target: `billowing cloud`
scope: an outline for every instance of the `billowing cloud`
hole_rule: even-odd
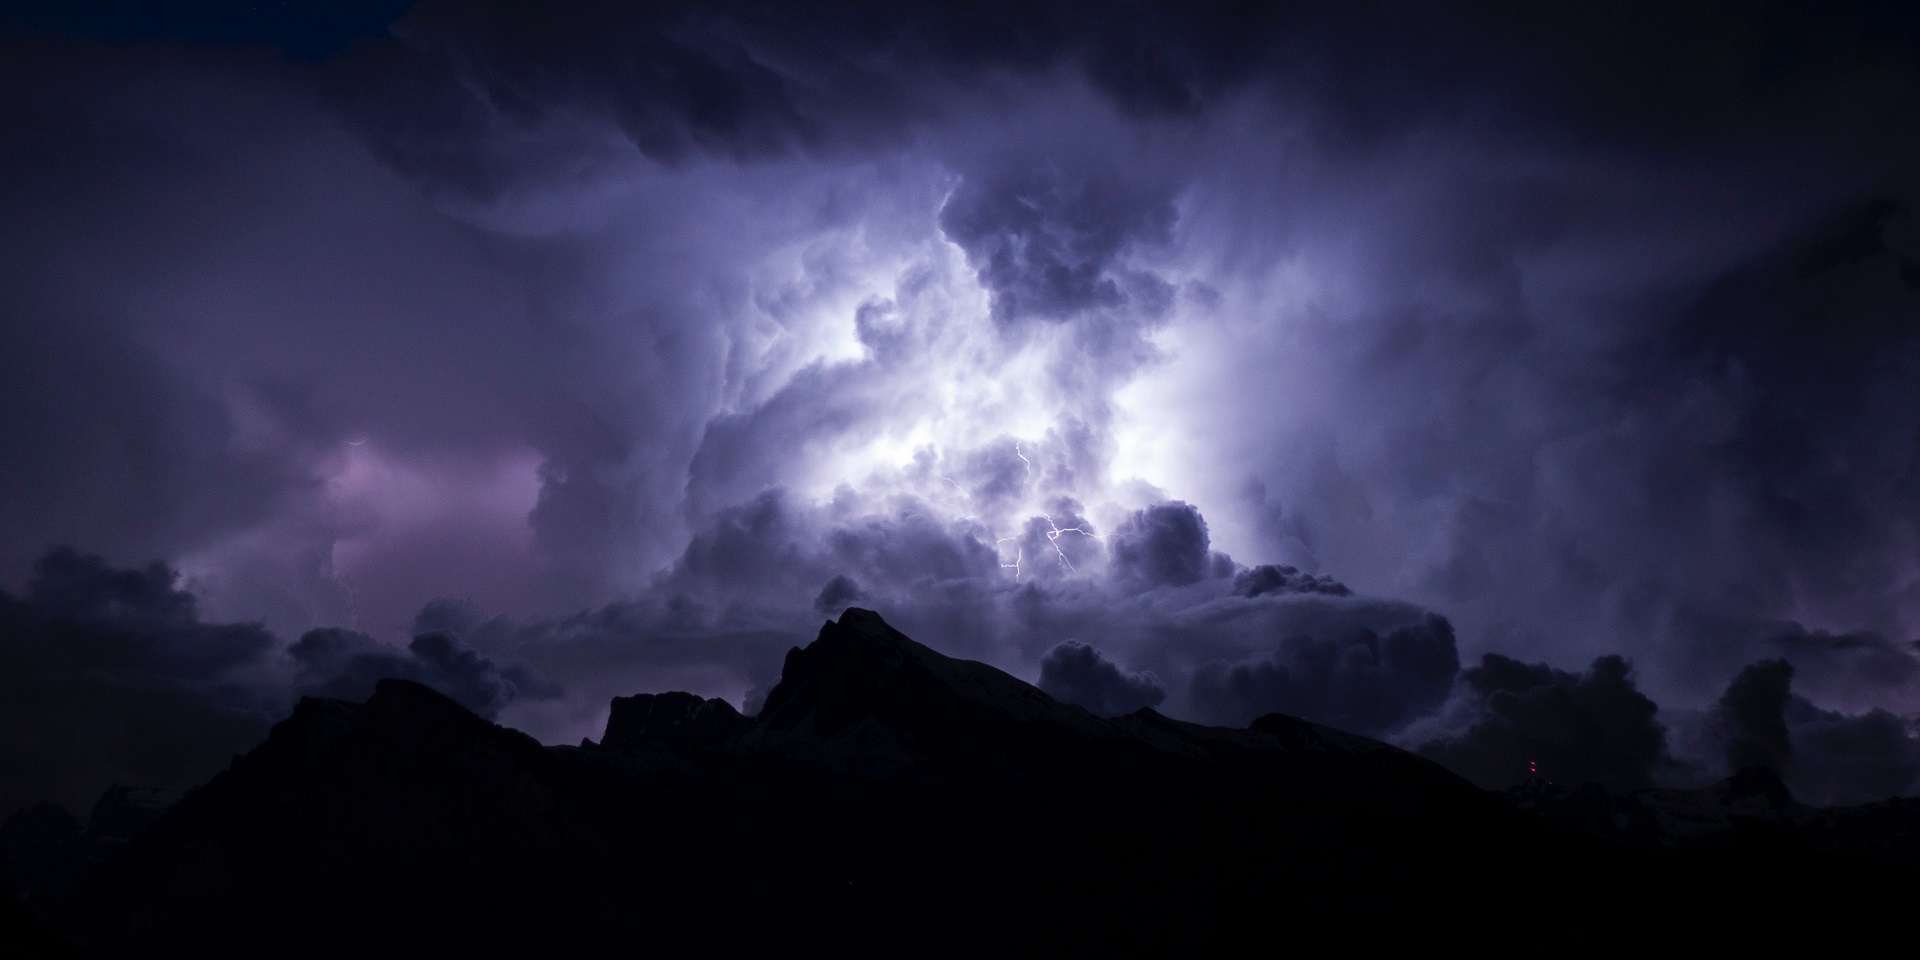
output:
[[[554,697],[560,690],[516,663],[500,664],[478,655],[449,633],[422,634],[405,651],[353,631],[320,628],[289,647],[257,623],[214,623],[203,620],[196,597],[181,588],[179,573],[161,562],[130,570],[64,547],[42,556],[25,597],[0,596],[0,754],[9,773],[0,787],[0,808],[10,810],[47,798],[79,810],[112,783],[183,788],[195,785],[259,742],[302,694],[364,699],[377,679],[394,675],[425,683],[490,716],[517,697]]]
[[[832,618],[839,612],[852,605],[861,598],[862,592],[855,581],[843,574],[837,574],[823,586],[814,603],[815,610]]]
[[[1236,595],[1250,598],[1268,594],[1313,593],[1346,596],[1351,594],[1350,589],[1329,577],[1305,573],[1290,565],[1262,564],[1234,575],[1234,591]]]
[[[1752,767],[1764,767],[1779,773],[1785,771],[1792,751],[1785,719],[1794,667],[1783,660],[1759,661],[1746,667],[1733,679],[1719,702],[1718,719],[1722,725],[1728,766],[1733,772]]]
[[[299,664],[303,694],[358,701],[371,697],[377,680],[399,677],[431,686],[485,718],[493,719],[503,707],[522,695],[555,696],[558,689],[535,678],[529,671],[516,665],[501,666],[469,649],[456,635],[446,632],[430,632],[417,635],[403,652],[363,634],[334,627],[311,630],[288,648],[286,654]]]
[[[249,676],[265,662],[275,640],[256,625],[219,625],[200,622],[195,597],[177,589],[174,572],[161,563],[138,569],[117,569],[95,557],[60,548],[40,559],[25,597],[0,595],[0,751],[9,774],[0,782],[0,808],[10,810],[47,798],[80,810],[111,782],[192,783],[209,775],[262,737],[282,705],[258,695]]]
[[[1414,621],[1388,629],[1343,624],[1321,631],[1283,637],[1270,656],[1233,664],[1214,662],[1203,666],[1193,680],[1193,701],[1214,721],[1237,727],[1271,711],[1299,716],[1351,731],[1376,736],[1387,735],[1437,708],[1447,697],[1459,665],[1452,628],[1443,617],[1427,613]]]
[[[1131,512],[1118,525],[1151,546],[1157,517],[1169,532],[1155,548],[1204,565],[1205,578],[1142,576],[1139,556],[1114,547],[1092,522],[1067,511],[1029,518],[1021,534],[999,543],[977,518],[955,517],[941,504],[913,498],[820,506],[778,490],[718,516],[642,597],[564,619],[518,620],[436,609],[415,627],[454,622],[478,649],[522,659],[547,675],[571,677],[566,702],[517,702],[502,717],[556,740],[592,736],[611,698],[644,686],[690,685],[735,699],[751,712],[789,646],[804,645],[853,592],[910,635],[951,654],[990,661],[1096,712],[1123,713],[1144,706],[1240,726],[1267,712],[1284,712],[1374,735],[1394,732],[1440,705],[1460,664],[1446,619],[1411,605],[1358,596],[1330,579],[1295,576],[1302,589],[1249,592],[1227,557],[1206,550],[1203,518],[1187,503],[1156,504]],[[1098,650],[1078,638],[1100,637]]]
[[[993,319],[1006,325],[1030,318],[1063,321],[1096,309],[1153,318],[1169,307],[1173,294],[1165,282],[1149,274],[1125,269],[1120,257],[1135,245],[1166,244],[1176,215],[1170,196],[1129,185],[1110,173],[1067,178],[1054,171],[1038,172],[1029,170],[988,179],[968,178],[954,191],[940,211],[939,222],[946,236],[966,251],[983,287],[991,292]]]
[[[1151,671],[1129,672],[1107,659],[1095,647],[1070,639],[1059,644],[1042,657],[1037,685],[1042,690],[1062,701],[1079,705],[1100,716],[1116,716],[1159,705],[1166,698],[1166,690]]]
[[[1209,551],[1209,536],[1204,518],[1188,503],[1175,502],[1153,505],[1128,517],[1110,538],[1113,576],[1147,587],[1191,584],[1204,578],[1232,571],[1230,564],[1216,565]]]
[[[1920,734],[1912,721],[1876,708],[1855,715],[1822,708],[1790,690],[1797,670],[1785,660],[1764,660],[1745,666],[1729,685],[1717,708],[1715,731],[1725,751],[1728,770],[1761,765],[1777,771],[1802,801],[1818,804],[1858,804],[1911,794],[1920,786]]]
[[[1488,787],[1502,788],[1536,776],[1572,785],[1598,783],[1613,789],[1628,790],[1649,787],[1670,762],[1666,728],[1657,720],[1658,706],[1638,690],[1629,664],[1618,656],[1598,657],[1587,671],[1577,674],[1490,653],[1461,674],[1457,701],[1447,712],[1465,726],[1420,745],[1419,752]]]
[[[1794,748],[1788,783],[1802,801],[1817,804],[1854,804],[1876,802],[1897,796],[1908,797],[1920,792],[1920,733],[1913,720],[1876,709],[1853,715],[1819,708],[1804,698],[1795,697],[1788,707],[1788,724]]]

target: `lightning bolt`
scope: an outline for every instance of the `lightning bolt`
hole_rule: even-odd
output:
[[[1061,563],[1071,572],[1078,573],[1058,543],[1059,538],[1066,533],[1077,533],[1085,537],[1096,538],[1094,534],[1084,529],[1084,523],[1066,528],[1059,528],[1049,515],[1041,514],[1042,518],[1047,522],[1050,529],[1047,533],[1049,544],[1053,546]]]
[[[966,501],[967,506],[971,506],[973,502],[972,496],[963,488],[949,477],[943,476],[940,479],[953,487],[956,492]],[[929,496],[925,499],[953,508],[957,511],[965,508],[961,504]],[[968,512],[963,519],[971,519],[975,514]]]
[[[350,575],[342,574],[335,578],[344,589],[346,596],[348,609],[349,627],[358,630],[357,603],[357,598]]]
[[[1098,536],[1085,529],[1084,521],[1071,527],[1061,527],[1047,514],[1040,514],[1048,526],[1046,534],[1049,544],[1054,548],[1058,560],[1069,572],[1077,573],[1077,569],[1058,542],[1063,535],[1072,533],[1098,540]],[[1029,481],[1032,477],[1032,461],[1024,455],[1019,439],[1014,441],[1015,455],[1022,461]],[[1012,564],[1000,564],[1002,568],[1013,569],[1017,581],[1024,560],[1022,547],[1016,550],[1016,561]],[[996,539],[996,545],[1011,541],[1019,541],[1019,536]],[[953,482],[943,477],[948,483]],[[955,489],[960,489],[956,483]]]

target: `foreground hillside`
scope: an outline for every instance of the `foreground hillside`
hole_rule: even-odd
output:
[[[1853,848],[1827,852],[1792,832],[1732,825],[1704,842],[1662,846],[1604,836],[1559,805],[1542,817],[1398,749],[1276,714],[1240,731],[1186,724],[1147,711],[1103,720],[985,665],[947,658],[902,636],[869,611],[851,610],[787,659],[781,681],[756,717],[683,693],[617,699],[602,742],[554,748],[489,723],[422,685],[386,680],[365,704],[308,698],[257,748],[142,831],[44,909],[51,923],[92,957],[514,956],[835,951],[864,955],[955,954],[1154,955],[1275,950],[1327,935],[1346,942],[1629,943],[1682,928],[1722,944],[1798,933],[1844,940],[1898,916],[1879,909],[1914,892],[1908,865]]]

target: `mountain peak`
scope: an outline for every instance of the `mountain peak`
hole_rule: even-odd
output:
[[[837,621],[826,621],[813,643],[788,650],[780,681],[769,694],[757,720],[762,727],[785,731],[812,717],[817,731],[830,735],[859,718],[877,692],[909,662],[928,658],[946,659],[912,641],[886,623],[877,612],[849,607]]]
[[[843,627],[867,631],[910,642],[905,636],[892,628],[877,611],[856,607],[847,607],[843,612],[836,624]]]
[[[672,748],[713,746],[743,731],[751,723],[722,698],[709,699],[682,691],[614,698],[600,746],[625,751],[655,747]]]
[[[303,697],[296,705],[291,716],[273,727],[268,742],[293,751],[332,750],[347,739],[387,743],[396,748],[454,750],[501,731],[530,744],[537,742],[522,733],[501,728],[431,687],[409,680],[390,678],[377,681],[373,695],[363,704],[320,697]]]
[[[770,692],[755,725],[775,734],[805,728],[815,736],[832,737],[857,725],[877,723],[897,731],[919,730],[923,733],[960,723],[987,722],[1059,725],[1102,737],[1114,733],[1107,724],[1079,707],[1061,703],[1031,685],[987,664],[945,656],[903,635],[874,611],[850,607],[838,621],[826,622],[813,644],[789,650],[779,684]]]

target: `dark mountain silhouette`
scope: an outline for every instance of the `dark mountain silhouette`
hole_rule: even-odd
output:
[[[1797,801],[1776,772],[1764,767],[1752,767],[1702,789],[1657,788],[1614,794],[1590,783],[1571,788],[1538,780],[1509,789],[1507,795],[1518,807],[1568,825],[1612,844],[1642,849],[1695,850],[1723,848],[1755,837],[1920,873],[1920,798],[1898,798],[1858,806],[1818,808]]]
[[[80,956],[56,934],[49,930],[17,899],[5,889],[0,889],[0,955],[18,960],[76,960]]]
[[[113,785],[98,798],[84,823],[62,806],[45,801],[14,813],[0,823],[0,884],[29,906],[49,903],[73,887],[86,873],[151,825],[180,798],[161,789]]]
[[[48,911],[53,923],[92,957],[189,957],[733,955],[1211,955],[1311,942],[1607,945],[1666,936],[1675,922],[1713,931],[1714,943],[1767,942],[1794,931],[1836,941],[1871,931],[1880,904],[1913,892],[1910,870],[1788,837],[1736,835],[1704,847],[1625,842],[1565,816],[1539,816],[1404,751],[1278,714],[1237,730],[1182,723],[1147,710],[1106,721],[983,664],[947,658],[902,636],[869,611],[849,610],[807,647],[789,652],[781,680],[752,719],[723,702],[675,693],[617,699],[601,743],[547,748],[411,681],[384,680],[365,704],[308,698],[256,748],[112,853]],[[1851,919],[1832,931],[1821,910],[1841,906]]]

